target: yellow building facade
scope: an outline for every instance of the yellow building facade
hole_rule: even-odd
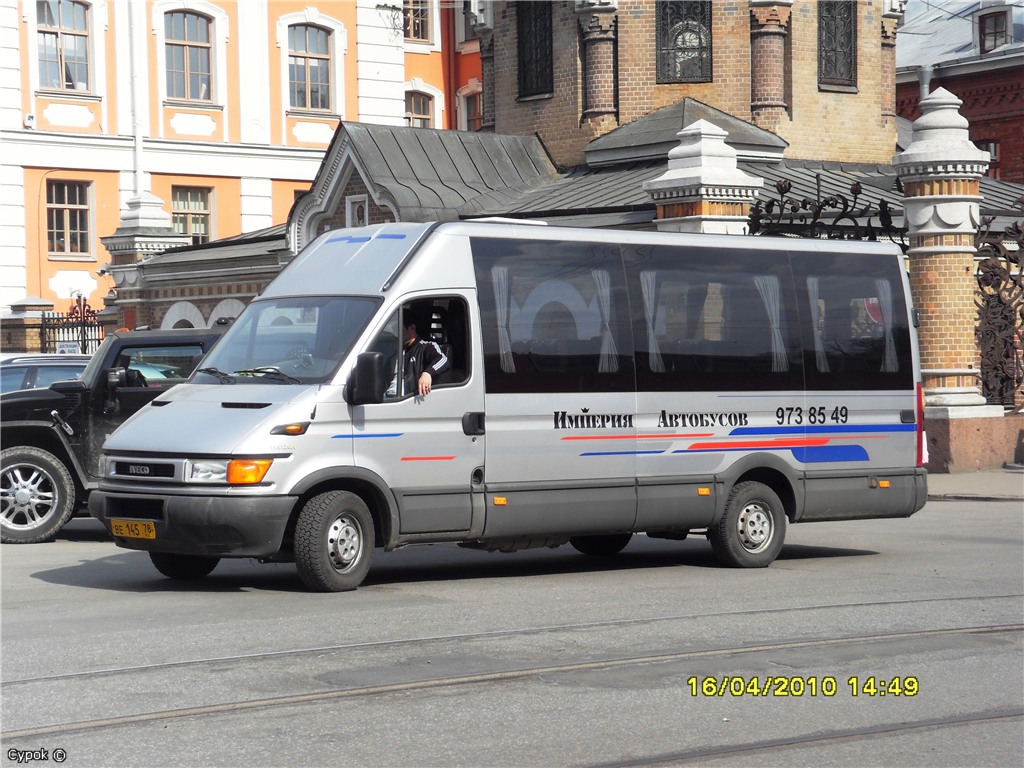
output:
[[[81,294],[95,310],[114,286],[105,267],[112,260],[100,240],[118,230],[130,199],[155,195],[183,243],[200,243],[283,224],[297,195],[309,188],[340,120],[455,129],[479,111],[472,82],[479,82],[479,69],[450,57],[471,51],[462,8],[438,0],[385,4],[363,0],[219,0],[8,0],[0,5],[0,311],[6,315],[11,304],[32,296],[65,311]]]

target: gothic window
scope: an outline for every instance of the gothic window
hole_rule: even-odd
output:
[[[518,67],[519,81],[519,96],[524,97],[549,94],[553,93],[552,3],[548,2],[521,2],[516,2]]]
[[[309,25],[293,25],[288,28],[289,48],[289,79],[290,107],[298,109],[331,110],[330,78],[331,62],[331,42],[329,30]]]
[[[855,87],[857,83],[856,70],[857,66],[856,3],[852,1],[840,0],[818,0],[818,78],[819,86]]]
[[[197,13],[177,11],[165,14],[165,22],[167,94],[168,98],[204,101],[212,100],[211,85],[212,69],[211,20]]]
[[[89,91],[88,18],[88,8],[85,4],[68,0],[37,0],[38,27],[37,32],[40,86],[45,89]]]
[[[47,205],[47,240],[49,257],[84,256],[90,253],[89,227],[90,213],[89,184],[84,182],[49,180],[46,185]]]
[[[712,81],[712,62],[711,1],[688,1],[684,2],[661,0],[657,5],[656,33],[657,37],[657,83],[688,83]]]

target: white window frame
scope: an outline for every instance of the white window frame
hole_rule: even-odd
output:
[[[346,227],[351,227],[364,226],[368,224],[368,195],[353,195],[345,197],[346,211]],[[356,210],[359,205],[363,205],[363,223],[358,223],[356,215]]]
[[[470,98],[475,96],[479,98],[481,125],[483,120],[482,84],[477,78],[470,78],[467,84],[457,91],[458,105],[458,130],[467,131],[474,130],[470,128],[468,121],[468,112],[467,103]]]
[[[444,91],[426,83],[420,78],[416,77],[406,82],[404,86],[403,99],[404,104],[404,95],[411,91],[421,92],[431,97],[433,101],[433,112],[431,128],[435,128],[439,129],[443,127],[443,119],[445,107]],[[406,113],[403,110],[403,119]]]
[[[156,0],[152,8],[152,34],[156,37],[157,55],[157,96],[160,105],[164,106],[168,103],[167,84],[165,14],[177,11],[206,15],[211,21],[211,92],[209,102],[170,100],[177,104],[187,104],[190,109],[201,109],[222,110],[227,104],[228,98],[227,47],[229,36],[229,18],[222,9],[204,0]]]
[[[33,94],[44,95],[48,98],[69,98],[93,100],[105,96],[106,74],[106,35],[109,26],[108,15],[108,3],[103,1],[95,2],[80,0],[83,5],[87,6],[88,22],[88,46],[90,81],[88,91],[45,89],[45,93],[41,94],[41,84],[39,80],[38,33],[38,17],[34,0],[25,0],[22,5],[23,9],[22,20],[26,26],[29,43],[27,47],[29,74],[29,88]]]
[[[429,42],[413,40],[404,38],[404,15],[403,24],[400,33],[407,53],[424,53],[438,52],[442,50],[440,0],[429,0],[429,11],[430,17],[429,21],[431,32]],[[399,3],[399,0],[394,1],[399,4],[404,8],[404,3]]]
[[[308,8],[304,11],[281,16],[276,23],[276,43],[280,53],[282,135],[287,135],[287,126],[286,117],[289,113],[302,115],[306,117],[328,117],[334,119],[345,119],[345,95],[344,58],[348,47],[347,30],[343,23],[320,12],[315,8]],[[317,111],[291,107],[290,102],[288,71],[289,48],[288,39],[288,28],[298,24],[318,26],[329,31],[331,36],[331,96],[332,108],[330,112]]]

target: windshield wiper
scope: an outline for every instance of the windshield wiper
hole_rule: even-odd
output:
[[[302,380],[284,373],[279,369],[273,366],[263,366],[254,368],[234,371],[235,374],[241,376],[258,376],[282,383],[296,383],[301,384]]]
[[[234,384],[236,380],[235,377],[214,367],[207,367],[196,370],[196,372],[211,375],[218,379],[221,384]]]

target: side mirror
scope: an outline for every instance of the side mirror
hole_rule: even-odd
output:
[[[115,414],[120,412],[120,404],[117,394],[118,388],[125,386],[127,375],[126,369],[122,367],[116,367],[107,370],[106,375],[106,388],[104,404],[104,414]]]
[[[349,378],[345,393],[345,399],[350,405],[378,404],[383,402],[386,389],[384,355],[379,352],[363,352],[358,355],[356,364]]]
[[[126,368],[120,367],[118,368],[112,368],[107,371],[107,387],[111,390],[125,386],[127,377]]]

